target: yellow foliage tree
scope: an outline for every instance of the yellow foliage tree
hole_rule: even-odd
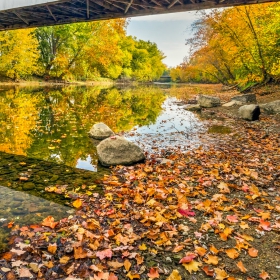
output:
[[[4,31],[0,33],[0,74],[6,77],[8,77],[16,81],[22,77],[25,77],[34,73],[37,69],[37,61],[39,56],[38,47],[38,43],[37,39],[33,35],[32,30],[26,29],[27,30]]]

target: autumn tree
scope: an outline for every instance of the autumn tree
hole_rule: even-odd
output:
[[[238,84],[245,87],[255,83],[266,83],[270,81],[279,79],[279,60],[280,56],[279,47],[279,24],[277,23],[279,18],[279,3],[269,4],[243,6],[222,10],[214,10],[209,14],[203,12],[200,19],[193,24],[195,32],[192,38],[188,39],[187,42],[191,48],[188,66],[184,68],[173,70],[173,76],[178,80],[178,70],[181,76],[192,76],[190,73],[199,71],[217,82],[221,82],[225,84]],[[187,71],[190,72],[183,75],[182,73]]]
[[[21,78],[25,78],[33,74],[37,71],[37,62],[39,55],[38,48],[38,42],[34,35],[33,30],[27,29],[26,30],[4,31],[0,32],[0,73],[1,75],[12,79],[16,81]]]

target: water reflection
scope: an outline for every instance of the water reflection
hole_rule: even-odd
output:
[[[12,221],[18,225],[26,225],[35,224],[40,222],[46,217],[50,215],[54,217],[56,221],[57,220],[61,219],[71,213],[72,209],[68,207],[47,200],[25,193],[17,191],[1,186],[0,187],[0,202],[1,200],[0,209],[0,252],[6,249],[7,245],[7,238],[9,234],[9,229],[7,228],[7,224]]]
[[[88,136],[88,132],[93,124],[97,122],[104,122],[116,132],[127,131],[137,125],[148,125],[155,122],[161,110],[161,105],[165,98],[163,91],[158,88],[150,87],[119,90],[115,88],[105,89],[94,87],[57,87],[23,88],[17,87],[0,89],[0,151],[44,160],[79,168],[83,168],[94,171],[97,169],[97,161],[96,150]]]

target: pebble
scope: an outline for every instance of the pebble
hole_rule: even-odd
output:
[[[166,262],[171,263],[172,263],[172,259],[170,257],[166,257]]]

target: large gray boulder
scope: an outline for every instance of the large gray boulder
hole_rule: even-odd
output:
[[[89,133],[90,137],[91,137],[98,140],[102,140],[107,138],[113,135],[114,135],[114,133],[106,124],[102,123],[95,123],[91,129],[90,129]]]
[[[244,119],[245,120],[254,121],[259,119],[260,111],[260,107],[258,105],[254,104],[249,104],[251,105],[244,105],[239,108],[239,114],[240,118]]]
[[[122,137],[118,136],[113,136],[106,139],[100,142],[100,143],[97,147],[97,152],[98,158],[101,164],[105,166],[122,165],[131,165],[138,162],[143,161],[145,158],[144,154],[140,147]]]
[[[242,103],[257,103],[256,96],[255,94],[241,94],[243,95],[238,95],[231,98],[231,101],[238,101]]]
[[[280,100],[275,100],[277,101],[273,101],[265,104],[261,104],[260,107],[265,113],[270,114],[279,114],[280,112]]]
[[[208,108],[220,106],[221,104],[220,98],[216,97],[209,96],[205,95],[199,95],[198,99],[198,103],[201,107]]]

